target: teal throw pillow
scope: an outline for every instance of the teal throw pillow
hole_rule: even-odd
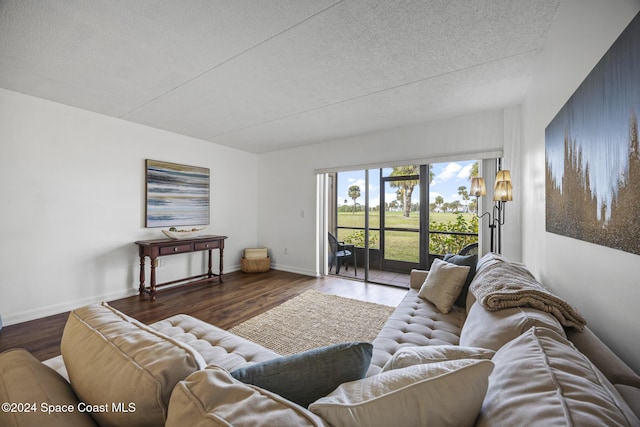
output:
[[[365,342],[338,344],[315,349],[246,366],[235,370],[230,373],[233,377],[247,384],[252,384],[277,394],[306,408],[318,399],[325,396],[333,391],[342,383],[361,379],[365,377],[371,361],[373,344]]]
[[[462,307],[466,307],[466,300],[469,288],[471,282],[475,276],[476,272],[476,267],[478,259],[477,255],[469,255],[445,254],[444,261],[460,266],[469,266],[470,268],[467,278],[464,284],[461,292],[457,299],[454,304]]]

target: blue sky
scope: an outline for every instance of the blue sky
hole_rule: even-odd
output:
[[[430,203],[433,203],[438,195],[442,196],[447,203],[456,200],[462,200],[458,194],[458,188],[465,185],[469,191],[470,185],[470,170],[475,160],[463,161],[433,164],[434,180],[430,187]],[[364,205],[365,171],[352,171],[350,172],[341,172],[338,176],[338,206],[344,205],[346,199],[348,205],[353,205],[353,200],[348,197],[348,188],[352,185],[358,185],[361,190],[361,197],[356,200],[357,203]],[[378,169],[374,169],[369,172],[370,184],[370,206],[373,207],[380,204],[380,185]],[[395,189],[387,188],[385,191],[385,201],[390,202],[396,199]],[[414,203],[419,201],[419,190],[416,186],[412,200]],[[386,169],[387,172],[392,169]]]

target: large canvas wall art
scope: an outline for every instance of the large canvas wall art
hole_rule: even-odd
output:
[[[640,255],[640,149],[638,139],[638,115],[640,111],[640,13],[629,25],[550,123],[545,131],[546,173],[546,231]]]
[[[146,160],[146,227],[156,227],[205,225],[209,224],[210,175],[209,169],[205,168],[177,164],[153,160]]]

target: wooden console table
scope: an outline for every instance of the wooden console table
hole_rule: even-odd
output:
[[[156,289],[159,287],[172,284],[181,284],[201,282],[212,279],[216,275],[222,284],[223,279],[223,257],[224,241],[228,236],[216,236],[210,235],[191,239],[161,239],[141,241],[134,242],[139,246],[140,268],[140,280],[139,293],[141,297],[146,293],[150,294],[151,301],[156,300]],[[159,284],[156,284],[156,269],[158,257],[199,251],[208,250],[208,269],[207,273]],[[219,249],[219,275],[212,272],[212,249]],[[149,257],[151,265],[150,280],[150,286],[145,286],[145,257]]]

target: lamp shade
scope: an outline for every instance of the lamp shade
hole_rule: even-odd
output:
[[[486,190],[484,180],[482,177],[472,177],[471,181],[471,185],[470,194],[473,196],[478,197],[486,195]]]
[[[496,180],[494,190],[494,201],[512,201],[512,188],[510,170],[499,170],[496,175]]]
[[[508,170],[499,170],[497,173],[496,178],[496,182],[504,181],[511,182],[511,178],[510,171]]]
[[[497,181],[494,192],[494,201],[512,201],[512,186],[511,182],[507,181]]]

